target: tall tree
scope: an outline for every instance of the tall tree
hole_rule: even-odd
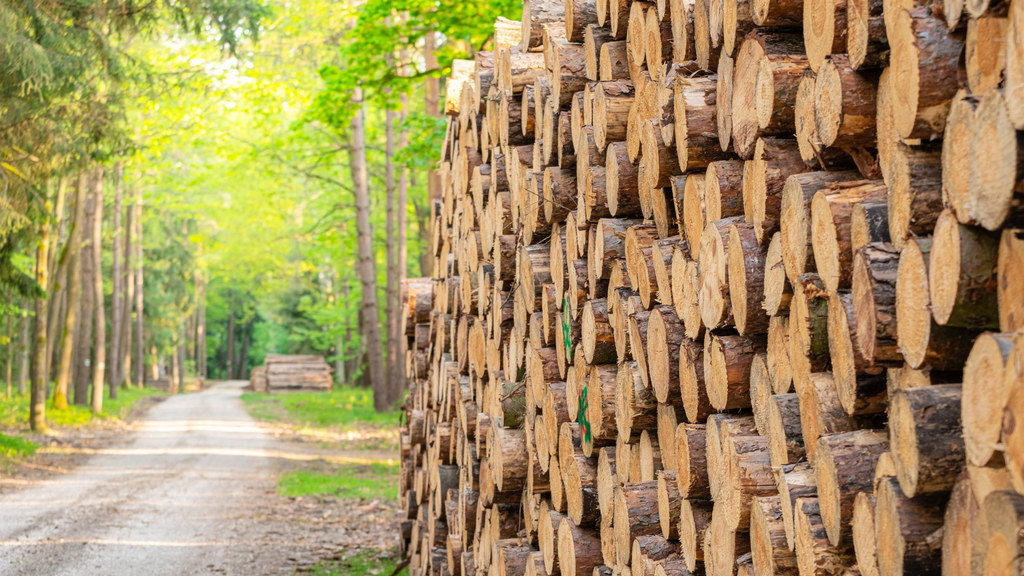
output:
[[[58,187],[53,216],[53,220],[57,225],[57,229],[51,236],[50,247],[48,257],[48,269],[50,273],[49,284],[46,288],[49,296],[48,301],[47,345],[45,375],[45,381],[49,384],[52,371],[52,361],[57,340],[57,332],[62,316],[61,312],[65,302],[67,279],[67,243],[65,237],[66,228],[64,218],[67,188],[70,177],[62,177]]]
[[[398,264],[396,238],[395,164],[394,159],[396,113],[389,107],[385,113],[385,177],[386,199],[386,263],[385,316],[386,332],[385,385],[390,389],[397,377],[398,369],[397,338]]]
[[[252,321],[242,324],[242,339],[241,350],[238,359],[238,365],[235,377],[237,379],[247,379],[248,362],[250,343],[251,345]]]
[[[111,252],[112,252],[112,262],[111,283],[112,287],[111,304],[111,336],[107,364],[109,393],[110,399],[116,399],[120,382],[120,348],[122,324],[122,309],[121,302],[123,281],[121,267],[121,221],[123,186],[123,165],[118,161],[114,168],[114,202],[112,218],[113,232]]]
[[[47,295],[43,293],[36,296],[35,301],[34,337],[30,407],[30,426],[33,431],[46,433],[45,408],[47,385],[47,318],[48,308]],[[51,200],[47,198],[45,205],[45,216],[40,224],[37,242],[36,281],[38,286],[47,287],[49,280],[48,275],[50,228],[49,213],[52,208]]]
[[[17,388],[19,394],[25,394],[28,390],[28,385],[30,370],[31,335],[32,317],[28,312],[30,308],[29,304],[30,300],[26,298],[22,300],[21,304],[20,315],[21,322],[20,327],[18,359],[19,364]]]
[[[121,318],[122,326],[119,336],[119,377],[118,386],[130,387],[132,383],[131,371],[132,363],[132,333],[133,327],[132,310],[134,303],[134,290],[133,249],[134,251],[133,237],[135,233],[134,203],[131,197],[125,209],[126,222],[124,228],[125,239],[124,244],[124,256],[123,273],[124,293]]]
[[[373,234],[370,219],[370,201],[366,150],[365,113],[361,88],[356,88],[353,103],[357,108],[350,125],[350,156],[349,163],[355,198],[359,268],[361,287],[363,331],[368,358],[369,380],[374,392],[374,406],[379,411],[389,409],[395,400],[385,375],[377,297],[377,281],[373,242]]]
[[[94,260],[92,256],[92,231],[95,214],[95,192],[97,173],[95,169],[89,169],[88,174],[83,219],[77,226],[80,228],[79,253],[80,280],[79,285],[80,295],[75,338],[73,396],[73,404],[84,406],[89,405],[89,389],[91,370],[91,356],[95,297],[93,288]]]
[[[79,175],[75,196],[74,209],[69,234],[67,251],[68,267],[68,277],[67,281],[68,299],[67,310],[58,348],[59,357],[55,390],[53,401],[54,407],[58,409],[67,409],[70,383],[72,376],[75,337],[82,292],[81,279],[81,242],[83,234],[82,225],[85,219],[85,209],[87,192],[86,171],[83,170]]]
[[[143,199],[141,186],[136,192],[134,209],[136,232],[135,305],[136,323],[135,329],[136,373],[136,385],[141,389],[144,385],[145,379],[144,368],[145,344],[144,331],[144,261],[142,216],[143,212]]]
[[[227,370],[226,375],[228,379],[234,379],[236,362],[235,353],[235,347],[236,339],[235,335],[236,329],[236,316],[234,306],[234,301],[232,298],[229,302],[229,317],[227,329],[227,352],[226,365]]]
[[[395,297],[394,340],[392,346],[395,350],[396,360],[394,367],[394,380],[392,384],[396,400],[401,397],[402,391],[406,389],[405,383],[404,360],[405,339],[401,331],[402,326],[401,285],[407,274],[407,227],[409,171],[403,162],[399,168],[399,173],[397,189],[398,199],[397,228],[398,232],[397,243],[397,274]],[[408,132],[405,126],[408,109],[408,97],[405,93],[400,96],[401,111],[399,122],[401,127],[398,140],[398,149],[405,149],[408,145]]]
[[[196,349],[195,354],[197,366],[196,367],[197,375],[204,380],[207,376],[206,317],[206,296],[205,279],[201,271],[197,269],[195,274],[197,315],[196,316]]]
[[[103,402],[103,390],[105,378],[106,344],[106,330],[103,286],[102,253],[103,193],[103,168],[97,168],[98,173],[95,191],[95,212],[92,224],[92,254],[94,269],[94,273],[92,277],[94,294],[94,330],[95,334],[94,349],[94,356],[92,370],[92,383],[91,410],[95,413],[101,413]]]

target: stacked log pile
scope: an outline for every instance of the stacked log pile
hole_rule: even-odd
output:
[[[263,373],[259,377],[260,383],[266,391],[271,393],[300,390],[321,391],[327,391],[331,389],[332,383],[331,370],[322,356],[310,355],[298,355],[268,354],[265,360]],[[255,372],[252,378],[252,384],[256,389],[257,383]]]
[[[433,206],[433,277],[407,286],[410,395],[402,438],[404,534],[413,575],[661,575],[1021,574],[1024,565],[1024,231],[1024,4],[1024,0],[657,0],[526,0],[520,26],[498,21],[494,49],[455,63],[447,87],[448,130],[439,162],[444,194]]]
[[[265,366],[257,366],[252,369],[250,375],[250,381],[249,388],[255,392],[260,393],[268,393],[268,380]]]

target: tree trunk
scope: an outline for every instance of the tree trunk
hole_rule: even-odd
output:
[[[12,332],[13,328],[12,316],[8,315],[6,319],[6,327],[5,334],[8,338],[5,356],[6,388],[6,398],[11,398],[13,393],[12,386],[13,366],[14,336]]]
[[[144,318],[143,313],[144,309],[143,244],[142,205],[142,192],[140,187],[136,194],[134,210],[135,217],[136,235],[135,305],[136,323],[135,331],[136,349],[136,358],[135,365],[137,386],[141,388],[144,384]]]
[[[196,273],[197,294],[196,296],[197,304],[196,341],[196,372],[199,377],[205,379],[207,375],[206,320],[206,286],[205,279],[201,271]]]
[[[112,264],[111,281],[112,285],[111,308],[111,333],[109,355],[107,363],[109,370],[107,379],[110,399],[116,399],[120,380],[119,370],[120,366],[120,338],[123,320],[121,301],[123,289],[120,248],[121,244],[121,219],[123,188],[123,166],[119,161],[115,166],[115,194],[113,212]]]
[[[177,378],[176,382],[178,391],[185,392],[185,379],[186,367],[185,363],[187,343],[187,329],[183,324],[181,331],[179,342],[174,353],[177,367]]]
[[[440,83],[438,78],[428,74],[425,78],[424,92],[425,96],[425,111],[428,116],[437,118],[441,115],[439,92]],[[424,38],[424,66],[428,70],[437,68],[436,45],[436,32],[428,31]],[[437,170],[431,168],[428,172],[428,207],[437,199],[441,198],[441,183],[440,176]],[[429,260],[427,266],[421,269],[425,276],[429,270]],[[422,240],[429,240],[429,229],[426,236]]]
[[[27,312],[29,303],[28,299],[23,299],[21,303],[21,311],[22,316],[20,328],[19,343],[19,357],[18,382],[17,386],[19,395],[27,392],[30,368],[30,359],[31,317]]]
[[[377,298],[377,281],[373,245],[373,235],[370,220],[370,200],[367,169],[363,100],[361,89],[357,89],[353,99],[358,109],[352,120],[351,129],[350,167],[355,193],[358,239],[359,269],[361,279],[362,299],[363,336],[367,346],[370,385],[373,389],[375,410],[382,411],[389,409],[397,398],[392,393],[392,388],[385,380]]]
[[[91,348],[93,325],[93,317],[94,295],[92,279],[94,264],[91,249],[93,241],[91,232],[95,209],[95,174],[91,172],[85,178],[87,187],[83,197],[83,219],[77,226],[79,230],[79,238],[78,247],[80,274],[79,288],[80,294],[76,325],[73,380],[74,389],[73,402],[77,405],[88,406]]]
[[[47,347],[45,365],[45,376],[44,381],[49,385],[52,368],[53,351],[57,338],[56,334],[58,329],[67,281],[67,265],[64,217],[66,198],[67,178],[62,178],[58,188],[53,221],[57,223],[58,227],[50,243],[48,258],[48,269],[51,273],[51,279],[47,288],[48,292],[48,305],[49,309],[47,327]]]
[[[97,169],[95,185],[95,214],[92,223],[92,256],[94,264],[94,273],[92,277],[94,294],[94,311],[95,345],[92,372],[93,389],[91,399],[91,408],[94,413],[100,413],[102,409],[105,372],[106,348],[106,333],[104,297],[103,292],[102,247],[103,193],[103,174],[102,169]]]
[[[235,313],[232,299],[229,305],[231,309],[229,315],[227,331],[227,342],[226,377],[232,380],[235,376]]]
[[[397,360],[395,364],[395,377],[391,384],[393,396],[395,400],[401,397],[402,390],[406,388],[404,367],[406,340],[402,335],[401,324],[401,286],[407,274],[408,264],[407,241],[407,209],[410,172],[403,163],[399,168],[397,187],[397,271],[395,304],[396,316],[394,320],[396,340],[396,348]],[[408,134],[404,126],[408,111],[408,97],[405,93],[400,96],[401,106],[399,119],[400,129],[398,136],[398,146],[400,150],[408,147]]]
[[[238,360],[238,364],[236,376],[237,379],[247,379],[248,361],[249,349],[251,340],[252,328],[252,320],[243,326],[242,344]]]
[[[394,155],[395,149],[395,133],[396,113],[389,108],[385,115],[385,177],[386,199],[386,261],[385,316],[386,336],[385,381],[381,383],[387,390],[386,395],[391,398],[391,387],[398,377],[398,353],[397,349],[398,337],[398,276],[397,247],[395,243],[396,232],[395,171]]]
[[[69,389],[72,381],[75,344],[78,325],[78,316],[82,298],[82,258],[81,247],[83,235],[83,227],[86,220],[85,207],[87,200],[87,179],[83,173],[79,178],[75,199],[71,228],[68,240],[67,253],[65,257],[68,261],[67,288],[68,297],[66,314],[60,340],[56,388],[53,403],[56,409],[67,409]]]
[[[126,209],[123,276],[124,286],[124,296],[122,300],[122,328],[119,337],[120,341],[119,346],[119,379],[118,386],[131,387],[132,383],[131,373],[132,363],[132,333],[133,329],[132,312],[134,303],[135,285],[134,271],[132,266],[134,251],[133,236],[135,232],[135,220],[134,205],[130,204]]]
[[[33,431],[42,433],[46,432],[45,408],[47,381],[47,318],[48,308],[47,295],[35,298],[35,315],[33,333],[34,344],[32,362],[32,374],[30,408],[30,426]],[[50,235],[49,214],[52,206],[48,197],[44,209],[45,217],[39,231],[37,242],[36,281],[39,287],[48,287],[49,277],[48,263]]]

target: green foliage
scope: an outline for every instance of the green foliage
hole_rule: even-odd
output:
[[[299,426],[329,428],[344,430],[353,430],[365,428],[374,428],[383,429],[399,426],[402,411],[376,412],[373,407],[372,390],[350,387],[337,387],[328,392],[293,392],[273,395],[250,393],[243,394],[242,399],[253,416],[262,420],[274,422],[285,422]]]
[[[0,433],[0,461],[7,459],[18,458],[30,456],[38,449],[38,445],[30,440],[17,436],[12,436]]]
[[[118,391],[118,399],[106,399],[101,414],[93,414],[87,406],[71,405],[65,410],[56,410],[48,406],[47,415],[49,426],[59,428],[75,428],[89,425],[104,420],[124,420],[138,403],[147,398],[158,398],[165,394],[160,391],[151,389],[123,388]],[[16,394],[9,398],[0,396],[0,428],[9,431],[28,431],[27,415],[29,410],[29,394]]]
[[[345,464],[328,467],[327,471],[296,470],[282,475],[278,482],[278,493],[289,497],[331,495],[344,498],[397,500],[398,486],[399,464],[388,462],[372,462],[364,464]]]
[[[316,576],[390,576],[398,565],[398,559],[390,556],[381,557],[379,553],[374,551],[361,551],[344,558],[316,565],[310,574]],[[400,576],[408,573],[408,569],[404,568],[395,575]]]

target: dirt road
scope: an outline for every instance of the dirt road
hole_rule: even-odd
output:
[[[297,566],[344,551],[345,513],[329,503],[289,501],[274,494],[275,477],[289,459],[308,459],[308,454],[293,453],[247,415],[239,398],[244,382],[226,382],[200,393],[174,396],[152,408],[120,443],[98,451],[73,471],[0,496],[0,575],[80,575],[292,574]],[[298,511],[304,525],[295,527],[295,518],[284,518]],[[385,511],[355,511],[363,516]]]

